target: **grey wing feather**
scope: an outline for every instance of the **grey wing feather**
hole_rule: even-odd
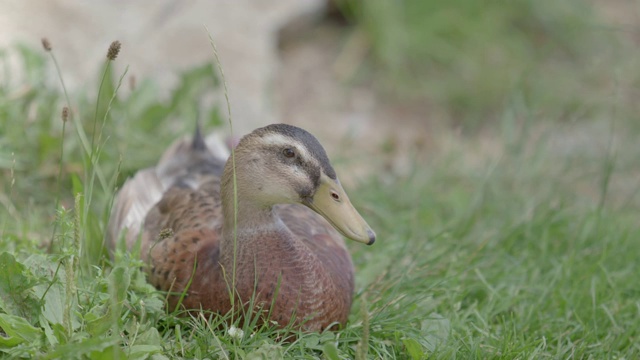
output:
[[[133,178],[127,180],[117,195],[114,202],[107,231],[107,241],[110,251],[114,250],[121,234],[126,231],[125,239],[127,248],[130,249],[137,239],[143,228],[146,217],[150,210],[160,201],[167,190],[174,186],[196,189],[204,182],[209,180],[211,175],[221,176],[227,156],[223,142],[209,137],[207,141],[207,146],[203,148],[195,146],[193,138],[185,137],[174,142],[165,152],[155,168],[148,168],[137,172]]]
[[[115,249],[118,240],[121,233],[126,229],[125,239],[127,248],[131,248],[142,228],[146,216],[149,211],[162,197],[164,189],[158,177],[157,177],[155,168],[147,168],[136,173],[134,177],[126,181],[122,188],[118,193],[115,199],[110,218],[110,222],[108,228],[108,244],[111,250]]]

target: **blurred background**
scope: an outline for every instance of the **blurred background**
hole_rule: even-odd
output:
[[[317,131],[365,138],[366,146],[383,141],[392,146],[432,143],[433,124],[449,126],[473,134],[497,123],[516,102],[534,110],[525,116],[535,117],[535,124],[545,121],[564,122],[595,120],[611,114],[612,107],[617,107],[618,118],[636,115],[634,86],[638,80],[636,58],[638,5],[633,1],[549,1],[481,2],[469,0],[443,1],[334,0],[240,1],[158,1],[154,2],[53,0],[46,2],[4,2],[0,9],[0,48],[9,49],[17,43],[38,50],[41,37],[48,37],[53,44],[70,91],[82,91],[99,73],[103,51],[114,38],[123,42],[123,50],[117,63],[118,74],[128,65],[128,77],[151,79],[165,98],[178,84],[180,72],[213,61],[205,25],[216,42],[227,77],[236,128],[241,135],[260,125],[276,121],[296,123]],[[12,72],[21,66],[21,57],[11,58]]]
[[[154,2],[53,0],[45,2],[6,2],[0,5],[0,48],[5,49],[11,81],[20,83],[19,69],[25,72],[29,65],[24,63],[25,48],[38,50],[42,36],[52,41],[67,85],[72,93],[93,92],[92,80],[98,79],[105,47],[117,38],[124,46],[115,68],[118,75],[127,67],[129,82],[151,80],[159,96],[167,99],[180,83],[180,73],[212,62],[213,56],[208,37],[207,28],[218,48],[227,78],[237,136],[264,124],[283,121],[304,126],[325,139],[344,140],[346,136],[363,150],[409,151],[437,144],[444,127],[466,134],[476,134],[504,123],[505,117],[515,117],[514,125],[603,121],[614,115],[626,123],[638,113],[635,98],[638,79],[636,52],[638,37],[638,6],[635,1],[522,0],[506,3],[487,1],[356,0],[214,1],[158,1]],[[584,134],[587,125],[566,141],[572,144],[603,132],[596,124],[593,134]],[[48,80],[57,82],[53,67],[48,66]],[[206,98],[210,89],[204,88],[193,102]],[[219,106],[223,98],[219,93],[212,98]],[[121,91],[124,97],[129,91],[125,85]]]

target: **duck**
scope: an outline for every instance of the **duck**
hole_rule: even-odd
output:
[[[167,293],[168,308],[189,311],[208,311],[222,315],[234,311],[244,321],[252,314],[259,314],[260,322],[307,332],[317,332],[345,327],[354,295],[354,266],[344,238],[369,245],[375,242],[376,234],[352,204],[320,142],[304,129],[288,124],[272,124],[257,129],[241,138],[228,157],[221,149],[207,144],[198,125],[193,136],[178,140],[165,151],[156,166],[141,170],[125,182],[115,197],[107,230],[107,242],[111,251],[139,249],[148,281],[159,290]]]

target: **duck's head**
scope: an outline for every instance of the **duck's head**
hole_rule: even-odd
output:
[[[322,146],[314,136],[301,128],[284,124],[273,124],[256,130],[242,138],[235,150],[235,161],[238,186],[238,198],[244,201],[251,201],[265,207],[286,203],[296,203],[305,205],[324,217],[337,230],[347,238],[370,245],[375,242],[375,234],[351,203],[336,174]],[[226,172],[230,172],[232,161],[228,161]]]

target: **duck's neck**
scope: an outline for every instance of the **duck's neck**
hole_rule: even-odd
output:
[[[277,215],[272,204],[263,204],[254,200],[257,185],[263,180],[253,178],[254,172],[249,169],[244,169],[242,164],[247,163],[238,158],[238,153],[236,153],[236,170],[234,175],[233,167],[230,159],[225,167],[221,183],[221,198],[223,214],[223,239],[220,245],[221,259],[227,259],[238,256],[237,249],[260,248],[277,246],[271,242],[291,242],[293,238],[290,232]]]
[[[223,226],[223,233],[225,242],[232,242],[238,239],[251,237],[255,234],[260,233],[268,233],[282,231],[284,226],[279,218],[270,206],[259,206],[241,197],[234,198],[233,193],[228,198],[222,197],[222,204],[224,221]]]
[[[225,238],[229,238],[237,228],[239,234],[245,229],[267,227],[271,226],[276,219],[273,213],[271,204],[263,204],[255,201],[256,183],[259,184],[262,179],[254,179],[254,171],[245,167],[248,159],[246,158],[249,154],[236,150],[235,158],[236,156],[235,172],[233,162],[231,157],[226,163],[221,180],[221,198],[224,221],[224,229]]]

